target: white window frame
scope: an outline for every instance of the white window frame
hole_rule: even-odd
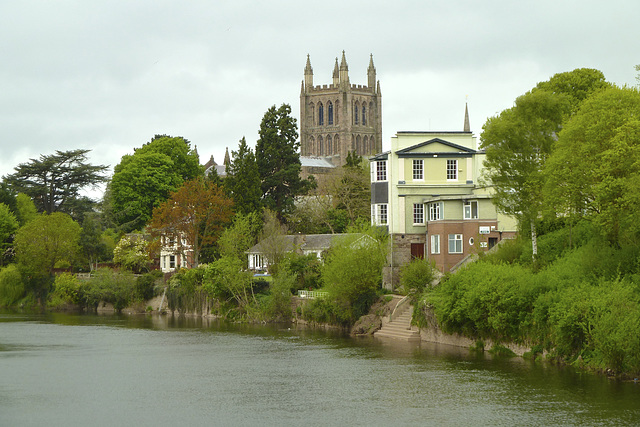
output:
[[[372,224],[375,225],[388,225],[388,204],[384,203],[382,204],[373,204],[371,208]]]
[[[463,254],[463,234],[448,234],[448,254]]]
[[[436,202],[434,203],[430,203],[429,206],[429,221],[437,221],[442,219],[442,216],[443,206],[442,202]]]
[[[424,181],[424,160],[422,159],[414,159],[412,162],[412,179],[415,181]]]
[[[387,181],[388,176],[387,169],[387,160],[378,160],[374,162],[375,164],[371,171],[372,177],[372,182],[383,182]]]
[[[458,160],[456,159],[447,159],[447,163],[446,174],[447,181],[457,181],[458,179]]]
[[[176,256],[174,255],[169,255],[169,268],[171,269],[175,269],[176,267]]]
[[[430,236],[430,253],[434,255],[440,254],[440,235],[434,234]]]
[[[474,219],[478,219],[478,201],[474,200],[470,201],[465,201],[463,205],[463,217],[465,220]]]
[[[413,206],[413,224],[416,225],[424,225],[425,221],[424,220],[424,204],[422,203],[414,203]]]

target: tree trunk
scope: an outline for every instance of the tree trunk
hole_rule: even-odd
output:
[[[530,220],[531,231],[532,249],[532,257],[534,264],[535,264],[537,257],[538,252],[537,243],[537,236],[535,224],[535,221],[532,217]]]

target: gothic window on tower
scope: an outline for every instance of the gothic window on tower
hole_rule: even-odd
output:
[[[333,105],[330,101],[328,104],[328,125],[333,125],[334,119]]]
[[[326,153],[327,155],[331,155],[335,153],[333,153],[332,139],[331,135],[328,135],[327,138],[327,142],[326,144],[327,148]]]
[[[317,144],[318,150],[317,155],[322,156],[324,155],[324,147],[323,140],[322,136],[318,136],[318,139]]]
[[[335,113],[334,122],[337,126],[339,123],[339,117],[340,105],[338,100],[336,100],[335,103]]]
[[[354,108],[354,118],[355,124],[358,124],[358,108],[357,104]]]
[[[324,104],[320,103],[318,105],[318,124],[319,126],[323,126],[324,124],[324,110],[323,105]]]
[[[366,117],[366,108],[364,104],[362,107],[362,125],[365,126],[366,126],[367,122]]]

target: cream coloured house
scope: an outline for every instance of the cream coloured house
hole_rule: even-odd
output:
[[[393,244],[389,270],[385,276],[385,286],[390,287],[397,279],[398,267],[416,257],[432,259],[439,270],[446,272],[473,253],[488,250],[503,239],[513,237],[516,232],[516,220],[498,212],[491,200],[491,189],[484,186],[479,182],[483,170],[484,151],[478,150],[476,138],[468,129],[468,114],[465,119],[465,130],[445,132],[418,131],[398,132],[391,140],[391,150],[371,157],[371,209],[372,223],[387,227]]]

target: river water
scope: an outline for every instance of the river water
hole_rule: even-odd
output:
[[[454,347],[425,344],[411,344],[371,338],[355,339],[333,332],[275,326],[230,325],[198,318],[179,318],[168,316],[110,316],[51,314],[39,315],[1,312],[0,317],[0,426],[62,426],[117,425],[150,426],[181,425],[315,426],[450,425],[459,426],[640,425],[640,383],[622,382],[518,358],[498,359]]]

